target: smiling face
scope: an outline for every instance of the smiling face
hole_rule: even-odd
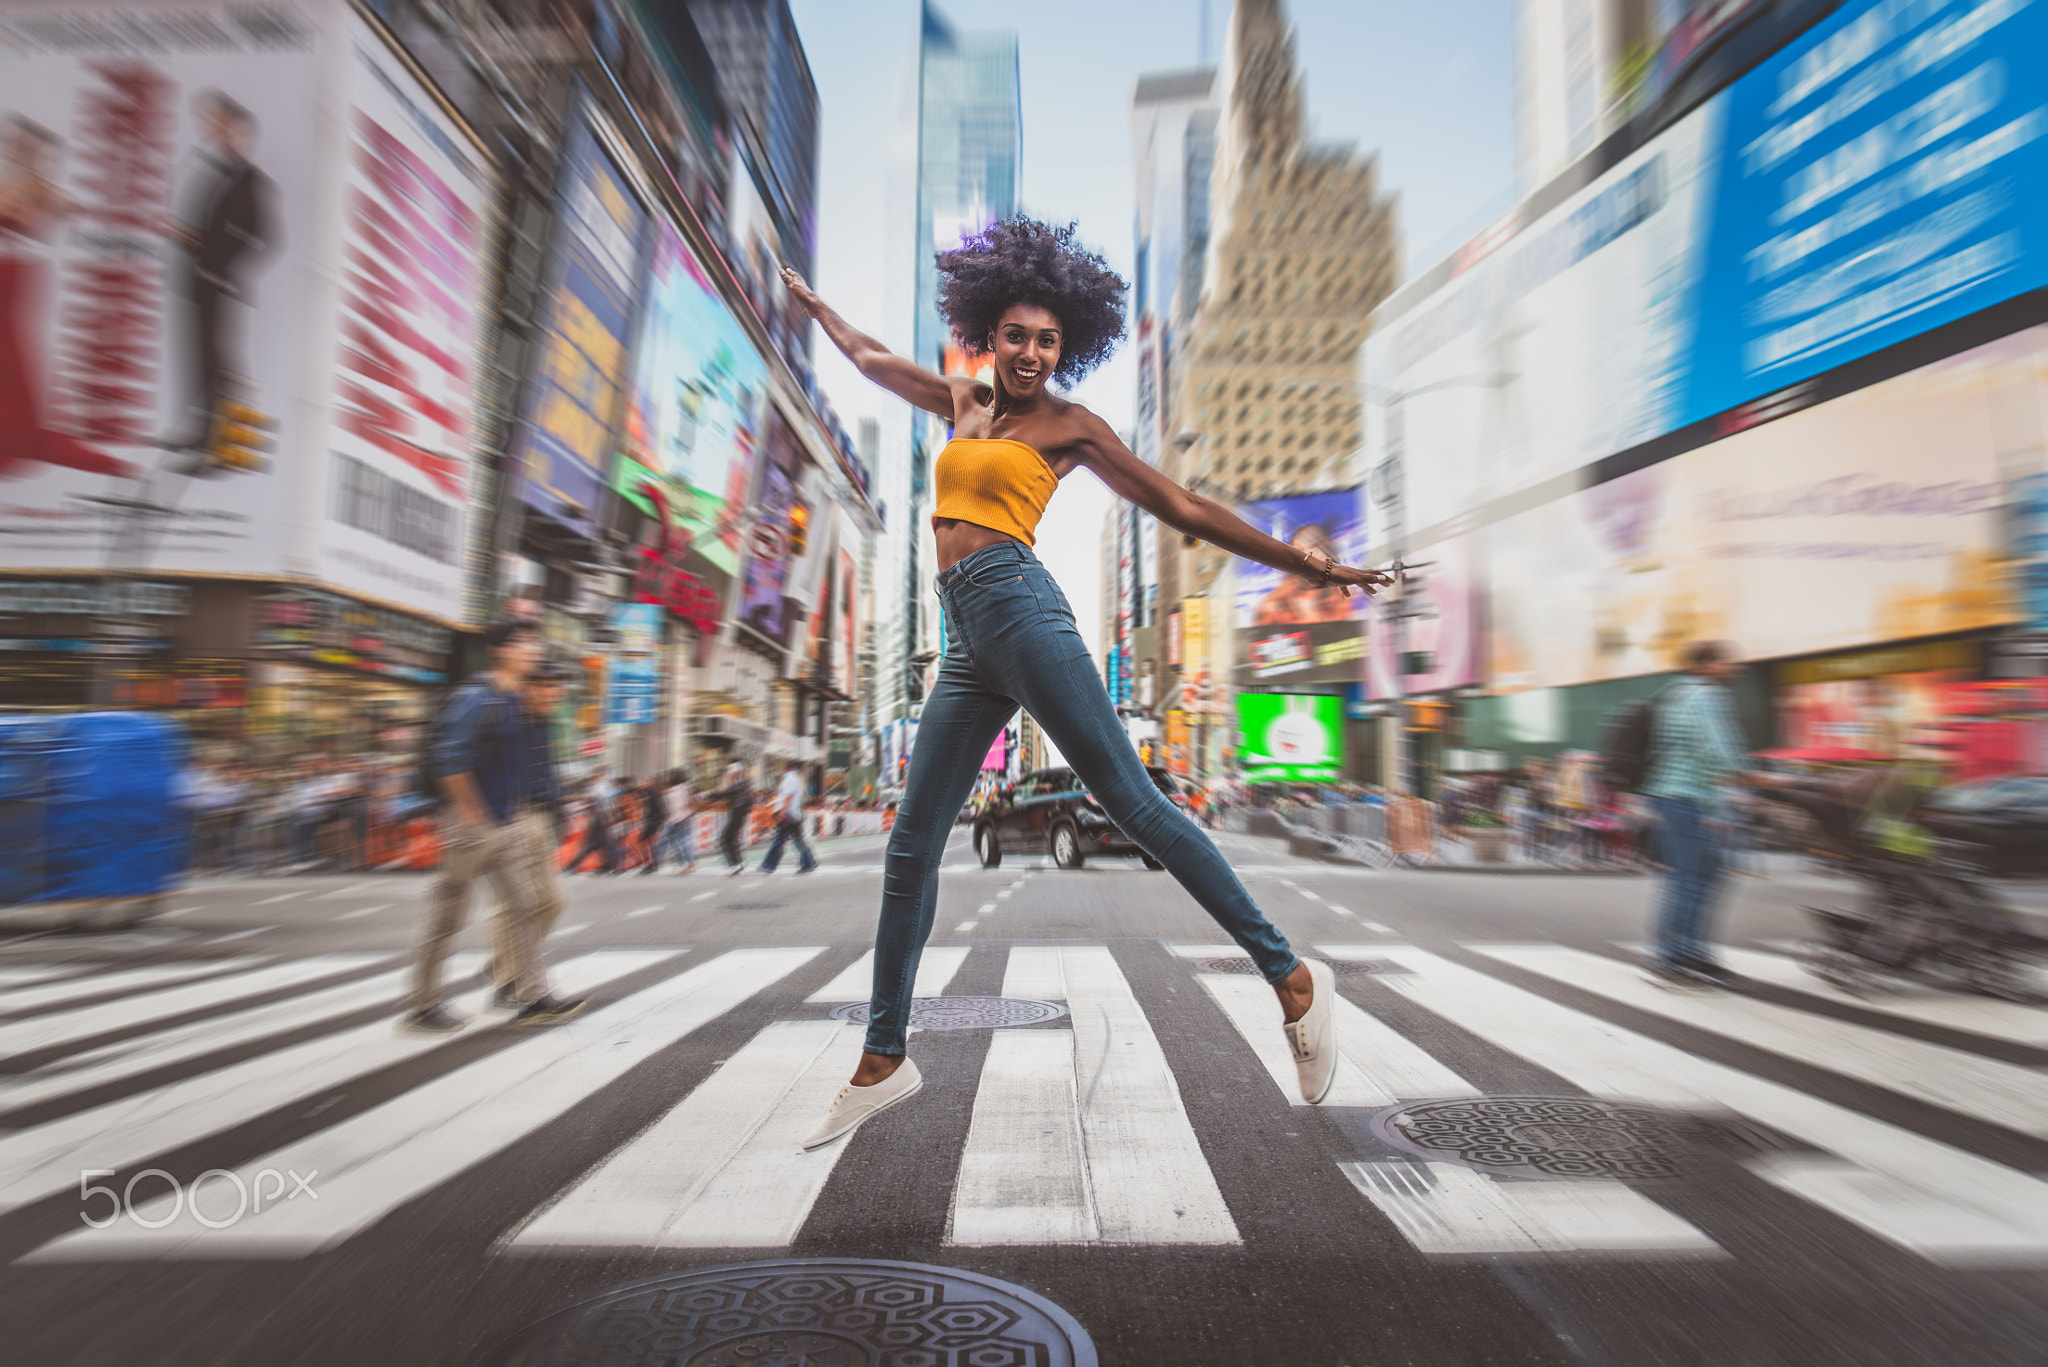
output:
[[[1058,317],[1041,306],[1021,303],[1010,306],[999,320],[990,339],[993,367],[1008,395],[1015,400],[1036,397],[1060,358],[1063,335]]]

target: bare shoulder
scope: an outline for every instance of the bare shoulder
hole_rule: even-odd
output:
[[[956,426],[974,410],[988,410],[993,405],[994,395],[992,387],[969,377],[948,376],[943,379],[952,391]]]
[[[1064,405],[1056,419],[1062,447],[1070,449],[1084,460],[1101,456],[1122,447],[1122,443],[1108,423],[1083,404],[1063,400]]]

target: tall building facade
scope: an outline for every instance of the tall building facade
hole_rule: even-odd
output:
[[[1170,477],[1226,504],[1356,485],[1353,457],[1363,439],[1356,361],[1369,313],[1394,289],[1399,271],[1394,204],[1378,188],[1376,163],[1347,146],[1325,146],[1308,140],[1292,36],[1281,0],[1240,0],[1233,11],[1213,126],[1201,102],[1189,108],[1180,152],[1187,204],[1178,261],[1177,308],[1188,311],[1164,365],[1161,465]],[[1177,663],[1158,632],[1159,713],[1184,710],[1211,720],[1189,764],[1214,773],[1230,743],[1227,721],[1236,661],[1215,655],[1232,650],[1222,577],[1231,557],[1205,544],[1188,547],[1170,530],[1157,538],[1160,612],[1170,614],[1189,597],[1214,597],[1199,644],[1186,640]],[[1207,214],[1194,188],[1208,183]]]

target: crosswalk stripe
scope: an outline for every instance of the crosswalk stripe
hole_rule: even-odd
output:
[[[111,1002],[32,1017],[0,1026],[0,1056],[27,1053],[77,1039],[116,1031],[257,994],[363,967],[387,956],[372,954],[335,954],[279,963],[194,983],[157,990]]]
[[[1600,1180],[1505,1183],[1453,1163],[1345,1162],[1338,1165],[1363,1195],[1421,1252],[1437,1255],[1543,1254],[1598,1252],[1724,1256],[1718,1246],[1698,1229],[1621,1182]]]
[[[250,1184],[263,1168],[319,1174],[320,1200],[278,1202],[223,1228],[209,1228],[167,1195],[136,1211],[137,1219],[75,1232],[33,1251],[26,1261],[66,1261],[115,1257],[303,1257],[348,1238],[540,1127],[645,1060],[788,975],[824,950],[802,948],[737,950],[487,1057],[245,1165],[240,1175]],[[171,1210],[176,1217],[148,1229]]]
[[[958,1173],[947,1243],[958,1246],[1091,1243],[1101,1239],[1088,1187],[1080,1124],[1072,1030],[1000,1031],[992,1041],[984,1064]]]
[[[1009,951],[1001,990],[1004,997],[1061,1002],[1066,1001],[1066,990],[1059,949],[1041,946],[1017,946]]]
[[[913,985],[912,997],[933,997],[941,995],[963,964],[969,951],[965,946],[928,946],[923,951]],[[805,1000],[812,1003],[842,1003],[870,1000],[872,989],[874,954],[872,950],[864,953],[823,987]]]
[[[779,1247],[792,1243],[848,1143],[839,1143],[806,1154],[799,1147],[858,1062],[862,1030],[839,1021],[774,1021],[686,1098],[513,1236],[506,1246]]]
[[[267,1005],[253,1007],[72,1055],[20,1077],[0,1077],[0,1107],[18,1109],[296,1028],[382,1004],[395,1005],[411,969],[398,969]],[[461,983],[482,969],[488,956],[480,951],[461,951],[448,959],[448,980]]]
[[[1644,979],[1638,967],[1610,958],[1560,946],[1468,946],[1477,952],[1625,1004],[1850,1077],[2037,1136],[2048,1135],[2048,1086],[2037,1070],[1751,998],[1693,993],[1679,996]]]
[[[105,996],[140,988],[157,986],[245,967],[259,961],[242,958],[238,960],[208,960],[146,966],[13,989],[0,994],[0,1014],[10,1014],[37,1009],[73,1000]]]
[[[1910,1251],[1943,1263],[2048,1264],[2048,1183],[2002,1164],[1799,1091],[1687,1053],[1423,951],[1403,948],[1397,957],[1408,972],[1382,978],[1390,989],[1479,1036],[1592,1092],[1682,1107],[1721,1106],[1847,1160],[1818,1176],[1812,1167],[1757,1165],[1760,1175]]]
[[[446,1042],[443,1038],[399,1034],[387,1020],[305,1042],[0,1137],[0,1212],[74,1188],[80,1167],[120,1168],[247,1121],[275,1108],[340,1083],[422,1055]],[[594,953],[562,965],[556,970],[557,990],[573,995],[673,956],[674,951],[613,951]],[[486,987],[464,1004],[472,1013],[481,1012],[491,993]]]
[[[0,989],[10,989],[69,975],[79,972],[79,966],[72,963],[34,967],[0,966]]]
[[[1241,1238],[1207,1164],[1163,1051],[1110,950],[1100,946],[1055,949],[1072,1023],[1073,1107],[1036,1135],[1009,1122],[1020,1103],[1010,1085],[985,1062],[960,1169],[982,1175],[1003,1162],[1026,1162],[1038,1171],[1058,1171],[1060,1191],[1086,1190],[1098,1243],[1237,1245]],[[978,1180],[962,1208],[962,1186],[957,1180],[951,1229],[968,1232],[1003,1223],[1009,1203],[1001,1186]],[[1043,1224],[1017,1231],[1022,1242],[1053,1242]],[[1069,1115],[1081,1138],[1077,1150],[1064,1138]],[[985,1097],[990,1111],[986,1124],[979,1120]],[[988,1056],[998,1065],[1009,1056],[1006,1051]]]
[[[2021,1044],[2048,1046],[2048,1010],[2018,1003],[1952,994],[1912,985],[1896,995],[1856,996],[1826,983],[1786,956],[1758,951],[1726,949],[1721,952],[1728,966],[1746,977],[1871,1011]]]

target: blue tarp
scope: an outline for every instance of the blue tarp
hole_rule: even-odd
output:
[[[93,898],[146,897],[165,891],[185,868],[189,853],[189,826],[178,795],[186,760],[185,739],[175,721],[138,711],[24,717],[0,717],[0,905]]]

